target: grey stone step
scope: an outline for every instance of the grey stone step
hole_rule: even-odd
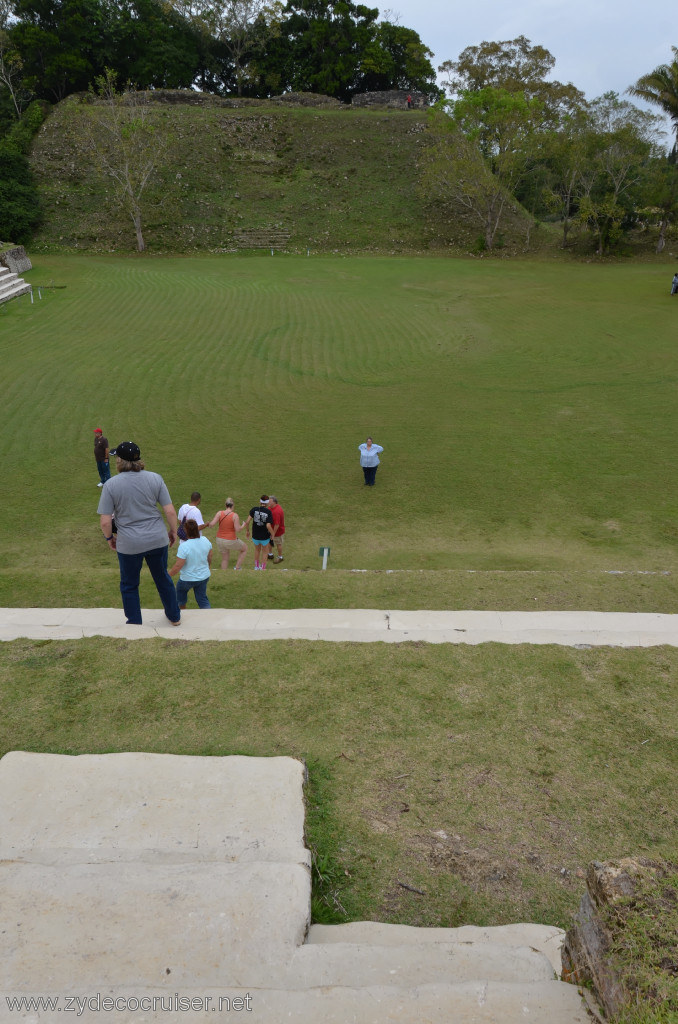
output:
[[[214,1020],[235,997],[249,1019],[264,1024],[288,1022],[447,1024],[515,1024],[528,1020],[558,1024],[584,1024],[587,1018],[577,989],[554,980],[555,954],[563,933],[526,924],[493,928],[424,929],[368,923],[309,927],[311,887],[309,856],[303,841],[303,764],[290,758],[207,758],[139,753],[69,756],[13,752],[0,760],[0,1021],[63,1021],[67,997],[116,999],[115,1024]],[[4,997],[41,994],[62,1000],[56,1009],[12,1009]],[[152,999],[195,999],[190,1013],[153,1008]],[[111,1008],[84,1003],[76,1015],[83,1021],[100,1021]]]
[[[4,998],[0,1003],[0,1024],[20,1021],[61,1024],[68,1015],[63,1012],[65,995],[70,995],[73,1016],[84,1024],[100,1024],[102,1019],[113,1018],[117,1024],[145,1024],[189,1022],[195,1024],[243,1018],[256,1024],[530,1024],[592,1024],[575,986],[555,982],[540,982],[528,984],[479,982],[456,985],[437,984],[406,987],[395,985],[361,988],[349,986],[323,987],[299,992],[251,987],[219,989],[179,989],[171,984],[146,993],[134,988],[108,990],[104,985],[94,993],[72,988],[60,996],[42,984],[32,990],[33,994],[44,993],[60,1000],[61,1011],[8,1011]],[[96,1009],[106,997],[118,1000],[119,1011],[110,1014]],[[193,1012],[171,1012],[178,999],[195,1000]],[[88,999],[93,1000],[92,1009],[75,1001]],[[139,1006],[141,997],[149,1000],[144,1007]],[[162,996],[168,1009],[160,1009]],[[152,1000],[155,995],[157,1001],[154,1010]]]
[[[455,984],[472,981],[511,982],[553,982],[555,977],[551,963],[541,952],[525,947],[512,947],[491,942],[447,942],[420,944],[415,939],[408,945],[345,944],[341,943],[304,945],[297,949],[283,973],[277,972],[272,975],[269,985],[284,988],[306,989],[322,986],[370,987],[393,984],[403,987],[438,983]]]
[[[561,976],[561,948],[565,933],[560,929],[552,926],[524,923],[487,927],[468,925],[452,928],[430,928],[372,922],[352,922],[338,925],[312,925],[306,940],[308,944],[349,943],[360,945],[387,946],[392,945],[397,946],[414,945],[427,948],[437,943],[491,943],[496,946],[516,948],[523,947],[540,952],[548,959],[555,974]]]
[[[137,987],[141,992],[171,986],[182,988],[263,986],[303,941],[309,921],[310,881],[306,866],[273,863],[193,864],[124,863],[60,865],[4,863],[0,864],[2,919],[0,930],[0,991],[32,992],[39,988],[55,991],[99,991],[102,985],[117,989]]]
[[[0,858],[48,863],[148,859],[171,861],[266,861],[310,865],[310,855],[304,844],[303,763],[287,757],[257,758],[237,757],[211,758],[142,753],[72,756],[11,751],[0,760]]]
[[[31,291],[31,285],[24,281],[15,274],[10,272],[5,268],[1,268],[6,271],[0,278],[0,303],[14,298]]]

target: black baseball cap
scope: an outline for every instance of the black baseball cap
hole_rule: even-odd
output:
[[[140,449],[137,444],[131,441],[122,441],[116,448],[109,453],[125,461],[133,462],[138,461],[141,457]]]

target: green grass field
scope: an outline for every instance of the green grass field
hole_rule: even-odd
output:
[[[244,513],[264,489],[278,493],[289,520],[285,566],[265,573],[212,574],[212,605],[229,607],[568,608],[677,612],[676,307],[668,295],[669,273],[656,265],[260,256],[196,258],[40,257],[29,279],[44,288],[42,301],[20,300],[0,309],[5,398],[0,415],[0,452],[7,477],[5,514],[0,520],[0,605],[119,606],[117,562],[99,534],[92,429],[101,425],[113,443],[130,438],[139,442],[148,468],[162,472],[177,506],[197,487],[210,517],[230,494]],[[365,918],[433,925],[530,920],[567,925],[583,891],[587,862],[632,854],[676,859],[676,652],[670,649],[577,651],[555,648],[283,643],[218,645],[92,639],[75,642],[17,641],[0,646],[0,752],[16,748],[73,753],[138,749],[208,755],[285,753],[309,760],[307,829],[317,863],[315,917]],[[375,488],[363,488],[356,446],[369,433],[386,448]],[[319,545],[331,545],[330,571],[320,573]],[[141,603],[158,608],[157,594],[145,580]]]
[[[675,799],[678,725],[675,698],[678,651],[669,648],[576,650],[556,647],[340,644],[276,641],[265,643],[181,643],[172,640],[134,641],[94,638],[60,642],[19,640],[0,645],[0,750],[21,749],[70,753],[139,750],[209,756],[233,754],[298,756],[309,762],[307,837],[329,869],[324,910],[350,916],[433,926],[530,920],[566,926],[584,890],[583,873],[589,861],[629,855],[677,859],[678,810]],[[400,882],[423,891],[423,896],[403,888]]]
[[[287,573],[267,578],[215,574],[211,597],[217,605],[576,608],[677,611],[678,593],[675,586],[678,492],[675,440],[678,425],[676,313],[661,266],[407,259],[257,256],[191,258],[41,257],[28,277],[36,285],[57,285],[32,306],[25,298],[0,309],[5,398],[0,416],[0,452],[11,482],[12,505],[0,528],[2,601],[6,604],[118,604],[116,561],[100,539],[95,511],[99,493],[91,448],[94,426],[102,425],[112,443],[129,437],[139,442],[148,468],[163,473],[177,507],[196,488],[210,517],[230,493],[244,514],[264,490],[277,492],[288,518]],[[375,489],[363,487],[356,446],[369,433],[385,447]],[[331,545],[331,571],[320,577],[318,557],[319,545]],[[152,587],[142,597],[154,603]]]

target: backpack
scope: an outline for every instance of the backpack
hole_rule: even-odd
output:
[[[189,516],[185,515],[182,520],[178,527],[177,534],[178,538],[183,541],[187,540],[188,536],[185,527],[188,517]]]

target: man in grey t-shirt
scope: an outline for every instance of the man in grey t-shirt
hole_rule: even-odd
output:
[[[118,475],[104,483],[98,508],[103,536],[111,548],[117,551],[120,570],[120,591],[128,624],[142,624],[139,594],[140,573],[144,560],[148,566],[157,589],[168,619],[176,626],[180,621],[180,612],[174,585],[167,571],[168,548],[175,542],[177,531],[177,515],[166,486],[161,475],[145,471],[139,447],[132,441],[121,442],[110,454],[115,456]],[[163,509],[169,527],[167,531],[158,505]],[[117,535],[112,531],[113,515],[115,519]]]

